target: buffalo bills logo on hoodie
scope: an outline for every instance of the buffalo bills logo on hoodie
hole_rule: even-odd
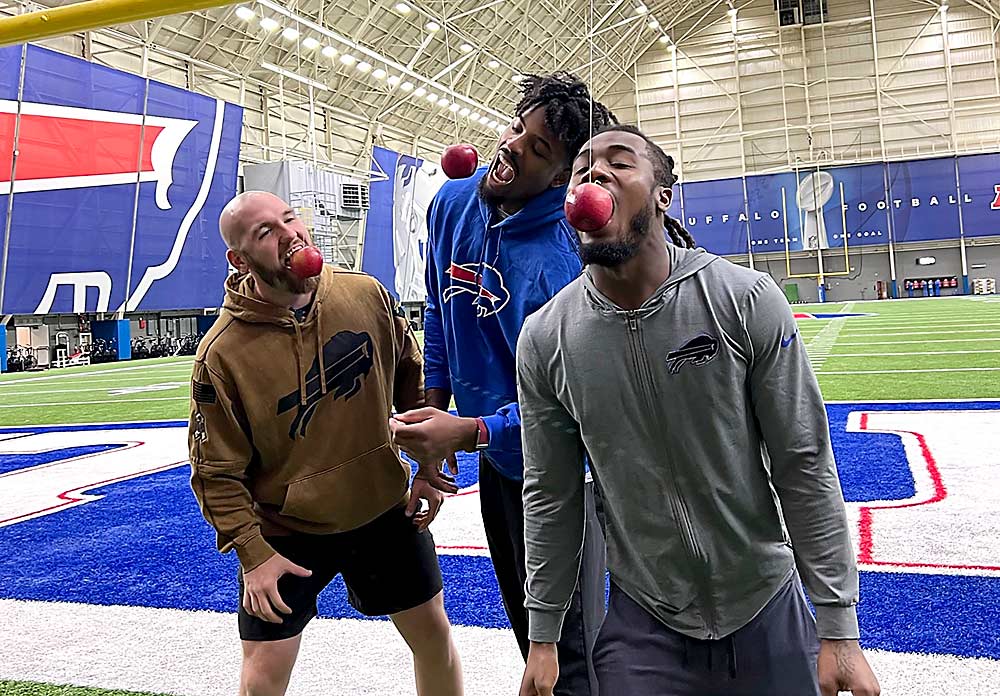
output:
[[[669,353],[666,358],[669,374],[678,374],[682,367],[688,364],[696,366],[702,366],[714,359],[719,351],[719,342],[717,338],[703,334],[689,341],[680,348]]]
[[[294,440],[297,434],[303,436],[320,400],[332,394],[334,399],[341,398],[348,400],[360,391],[363,379],[368,375],[374,364],[373,340],[368,333],[356,333],[349,331],[342,331],[331,338],[323,347],[323,360],[324,372],[321,378],[319,358],[315,358],[305,378],[305,401],[303,405],[301,389],[297,388],[279,400],[277,406],[277,416],[298,406],[298,411],[289,429],[289,437]]]
[[[510,300],[511,296],[499,271],[489,264],[458,264],[453,262],[446,272],[451,280],[449,285],[443,290],[442,299],[445,304],[460,294],[472,294],[477,316],[484,317],[496,314],[504,308]]]

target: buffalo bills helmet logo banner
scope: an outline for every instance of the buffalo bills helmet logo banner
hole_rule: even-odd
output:
[[[243,109],[215,99],[34,46],[0,48],[0,229],[6,241],[0,257],[0,308],[4,314],[104,312],[219,307],[228,270],[217,223],[222,207],[235,194]]]
[[[450,278],[450,283],[442,292],[442,299],[446,304],[458,295],[467,294],[472,295],[472,300],[476,308],[476,315],[480,318],[497,314],[510,300],[510,293],[505,284],[503,277],[496,268],[486,263],[476,264],[458,264],[453,262],[446,273]]]

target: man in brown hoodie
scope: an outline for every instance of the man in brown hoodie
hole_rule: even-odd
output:
[[[338,573],[343,575],[353,607],[365,615],[389,615],[412,652],[419,696],[462,695],[461,667],[443,604],[441,574],[429,525],[444,500],[428,479],[438,472],[418,473],[409,486],[410,469],[391,442],[388,419],[394,405],[399,412],[423,405],[422,358],[414,336],[385,289],[370,276],[325,265],[319,277],[301,280],[287,266],[293,252],[312,241],[306,227],[287,203],[267,192],[247,192],[228,203],[220,219],[220,230],[228,248],[227,259],[238,272],[227,279],[223,311],[199,346],[193,370],[189,443],[193,490],[205,517],[216,531],[219,551],[238,553],[241,598],[238,621],[243,650],[240,696],[280,696],[285,693],[306,624],[317,614],[316,597]]]

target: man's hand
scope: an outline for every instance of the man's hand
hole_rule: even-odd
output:
[[[559,670],[557,650],[555,643],[541,643],[531,642],[529,652],[520,690],[519,696],[553,696],[553,691],[559,675]]]
[[[470,451],[475,448],[478,431],[476,420],[472,418],[461,418],[435,408],[423,408],[407,412],[390,419],[390,426],[395,443],[405,452],[419,463],[422,470],[427,467],[427,477],[436,488],[450,493],[458,490],[454,487],[441,487],[442,478],[435,475],[434,470],[438,470],[440,461],[446,460],[452,476],[457,475],[458,469],[455,453],[459,451]]]
[[[412,483],[410,499],[406,509],[406,514],[412,517],[419,530],[424,531],[436,517],[444,500],[444,495],[438,490],[418,472]],[[422,510],[421,500],[426,500],[429,506],[426,510]]]
[[[863,653],[858,642],[854,640],[822,640],[818,660],[818,677],[822,696],[837,696],[839,691],[849,691],[855,696],[880,696],[880,686]]]
[[[276,554],[252,570],[243,574],[244,585],[243,606],[250,615],[271,623],[282,623],[283,619],[275,613],[275,609],[283,614],[289,614],[293,611],[284,602],[279,594],[277,585],[279,578],[288,573],[301,577],[308,577],[312,575],[312,571],[296,565],[279,554]]]

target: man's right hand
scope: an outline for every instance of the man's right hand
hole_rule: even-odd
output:
[[[277,581],[285,574],[289,573],[301,577],[308,577],[312,575],[312,571],[296,565],[279,554],[276,554],[252,570],[243,574],[244,587],[243,606],[250,615],[271,623],[282,623],[283,619],[278,616],[275,610],[287,615],[293,611],[283,601],[278,591]]]
[[[553,691],[559,675],[558,657],[556,643],[541,643],[531,642],[530,648],[519,696],[553,696]]]

